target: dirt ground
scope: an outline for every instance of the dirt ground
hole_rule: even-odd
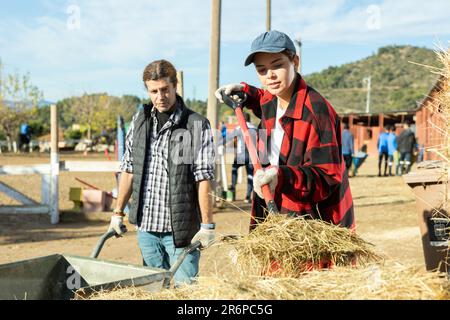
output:
[[[355,211],[358,234],[375,245],[375,250],[385,256],[387,260],[391,260],[410,265],[424,265],[422,247],[415,206],[415,199],[410,189],[403,181],[401,177],[377,177],[376,157],[369,157],[360,170],[357,177],[352,177],[350,181],[355,207]],[[0,215],[0,264],[58,253],[66,253],[84,256],[88,256],[101,234],[107,230],[109,213],[99,213],[91,216],[94,221],[84,220],[63,214],[61,224],[51,225],[47,216],[24,216]],[[218,235],[227,234],[246,233],[248,228],[250,205],[243,202],[246,187],[245,182],[238,187],[237,201],[233,204],[240,209],[227,204],[224,209],[216,208],[214,217]],[[100,255],[101,259],[113,260],[140,265],[142,261],[136,239],[136,233],[133,226],[128,225],[129,232],[122,238],[109,240],[105,245]],[[62,173],[60,181],[60,210],[70,210],[73,205],[68,196],[70,186],[82,186],[74,177],[82,179],[104,190],[112,190],[116,184],[113,173]],[[214,246],[202,252],[200,271],[202,276],[227,273],[229,259],[223,248]],[[6,183],[36,200],[40,201],[40,179],[39,175],[17,176],[0,175],[0,181]],[[50,160],[46,155],[16,156],[2,154],[0,158],[0,165],[20,165],[46,163]],[[60,160],[106,160],[103,154],[84,157],[72,154],[63,154]],[[16,204],[0,192],[0,205]]]

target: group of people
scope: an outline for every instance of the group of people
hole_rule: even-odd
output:
[[[143,82],[147,89],[150,101],[134,116],[126,137],[126,149],[121,165],[121,175],[116,205],[111,218],[110,227],[119,236],[124,235],[124,207],[130,202],[128,217],[130,223],[136,226],[138,243],[143,259],[143,264],[152,267],[169,269],[175,262],[186,247],[199,240],[203,249],[210,246],[215,238],[215,227],[212,205],[213,199],[210,194],[215,176],[215,152],[213,135],[208,119],[187,108],[182,98],[176,94],[177,80],[175,67],[167,60],[158,60],[148,64],[143,73]],[[353,206],[347,171],[343,162],[340,120],[331,104],[318,92],[307,84],[298,72],[299,60],[293,41],[285,34],[276,30],[260,34],[252,43],[250,53],[245,61],[245,67],[253,63],[263,89],[242,82],[222,86],[215,93],[219,100],[238,91],[248,94],[244,106],[260,119],[256,140],[259,158],[263,168],[256,171],[253,178],[252,208],[250,226],[251,230],[266,218],[267,208],[262,192],[262,186],[268,185],[280,214],[323,220],[345,228],[353,229],[355,225]],[[185,258],[174,277],[175,285],[193,282],[199,271],[200,250],[195,250]],[[246,162],[248,155],[244,147],[243,159],[237,159],[235,167]]]
[[[410,122],[405,122],[403,125],[403,130],[397,137],[395,126],[385,126],[383,131],[379,136],[377,144],[379,156],[378,161],[378,176],[382,177],[382,164],[384,159],[384,171],[383,176],[393,176],[392,168],[395,163],[396,166],[395,175],[401,175],[409,173],[413,162],[413,157],[417,151],[417,147],[415,135],[410,126]]]
[[[420,155],[419,151],[422,151],[422,159],[423,157],[423,150],[418,150],[415,134],[411,127],[409,122],[404,122],[402,131],[398,136],[396,133],[396,128],[393,124],[384,126],[383,130],[380,134],[377,141],[378,159],[378,177],[385,176],[402,175],[410,172],[415,154],[419,154],[418,162],[420,159]],[[353,172],[355,176],[358,164],[358,160],[364,160],[367,155],[367,146],[365,145],[356,153],[354,149],[354,135],[350,132],[348,123],[344,123],[342,134],[342,151],[346,168],[350,170],[352,163],[355,167]],[[384,160],[384,172],[382,172],[383,162]],[[393,167],[395,163],[395,173],[393,173]]]

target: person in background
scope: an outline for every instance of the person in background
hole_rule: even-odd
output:
[[[224,121],[222,121],[221,126],[221,134],[223,143],[225,143],[227,134],[227,127]]]
[[[388,150],[389,164],[388,162],[389,168],[389,176],[392,176],[392,168],[394,161],[394,157],[395,153],[397,150],[397,137],[395,133],[396,130],[394,125],[389,128],[388,141]]]
[[[424,161],[424,157],[425,147],[423,143],[418,147],[419,151],[417,162],[419,163]]]
[[[396,166],[396,168],[395,172],[396,176],[399,176],[400,174],[400,165],[399,160],[400,162],[400,154],[398,150],[398,148],[394,153],[393,161]],[[397,149],[398,147],[398,136],[397,138]]]
[[[247,191],[246,196],[244,202],[250,203],[253,189],[253,167],[248,150],[245,144],[244,137],[242,130],[238,125],[228,137],[227,142],[234,141],[235,137],[237,139],[236,150],[236,154],[234,162],[232,168],[232,182],[230,190],[235,194],[238,172],[238,170],[240,167],[245,165],[247,174]],[[247,124],[252,141],[256,144],[256,132],[257,128],[250,122],[250,113],[244,113],[245,120]]]
[[[414,132],[411,130],[409,122],[405,122],[403,126],[404,129],[397,139],[398,147],[400,154],[399,164],[400,166],[400,174],[409,173],[412,165],[412,158],[413,154],[416,144],[416,140]]]
[[[344,128],[342,134],[342,151],[345,163],[346,169],[349,171],[351,167],[352,163],[352,156],[354,153],[354,137],[352,133],[350,132],[348,123],[344,123]]]
[[[27,146],[28,148],[31,141],[31,130],[29,125],[27,124],[29,123],[24,123],[20,125],[19,142],[19,150],[22,151],[26,150]]]
[[[384,158],[384,176],[387,176],[388,158],[389,158],[388,151],[388,144],[389,126],[385,126],[383,131],[380,135],[378,139],[377,145],[379,154],[378,163],[378,176],[380,177],[382,176],[381,169],[383,160]]]
[[[355,153],[353,157],[353,176],[356,177],[357,173],[358,170],[368,156],[367,149],[367,145],[365,144],[356,152]]]

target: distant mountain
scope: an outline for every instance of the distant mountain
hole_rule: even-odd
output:
[[[56,103],[51,101],[45,100],[41,100],[38,102],[38,106],[41,107],[48,106],[53,104],[57,104]]]
[[[46,100],[41,100],[38,102],[38,106],[39,108],[51,105],[52,104],[54,104],[54,102]],[[6,100],[2,101],[7,105],[12,106],[14,105],[14,101]]]
[[[422,100],[434,84],[438,77],[427,68],[410,62],[433,66],[439,66],[434,51],[430,49],[410,46],[387,46],[379,49],[377,53],[364,59],[336,67],[330,67],[320,72],[304,76],[307,83],[317,90],[328,99],[338,112],[365,112],[366,106],[367,85],[362,82],[364,78],[371,76],[371,112],[390,111],[402,111],[416,109],[418,101]]]

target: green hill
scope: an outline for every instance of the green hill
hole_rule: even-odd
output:
[[[410,46],[388,46],[379,49],[377,53],[364,59],[337,67],[330,67],[320,72],[304,76],[307,83],[317,90],[329,100],[338,112],[365,112],[366,106],[367,85],[363,82],[363,78],[371,76],[371,112],[390,111],[401,111],[415,109],[417,105],[417,101],[421,101],[437,80],[437,76],[431,73],[429,69],[412,63],[413,62],[425,65],[439,66],[434,51],[429,49]]]

